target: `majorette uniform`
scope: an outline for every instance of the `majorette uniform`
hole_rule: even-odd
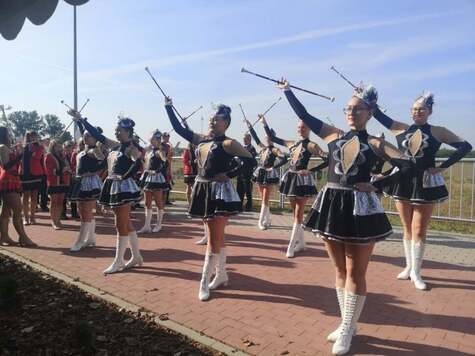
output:
[[[72,201],[79,201],[96,200],[100,195],[102,187],[102,181],[98,174],[102,170],[106,167],[107,162],[100,148],[95,146],[93,147],[89,147],[73,156],[76,161],[76,172],[73,185],[69,199]]]
[[[159,149],[154,148],[145,154],[145,159],[144,170],[139,183],[142,188],[146,191],[161,191],[169,189],[169,185],[166,178],[168,166],[168,161],[165,153]]]
[[[403,132],[396,136],[399,149],[410,159],[415,163],[417,171],[416,175],[412,177],[406,176],[384,189],[385,194],[390,196],[397,200],[405,201],[415,204],[435,203],[443,201],[448,198],[448,192],[442,174],[429,174],[428,169],[436,167],[435,157],[442,143],[434,133],[438,131],[431,125],[427,123],[419,126],[415,124],[411,125]],[[472,149],[468,142],[462,140],[461,142],[447,143],[456,149],[451,157],[440,165],[441,168],[447,168],[462,158]],[[391,127],[393,120],[377,108],[373,116],[386,127]]]

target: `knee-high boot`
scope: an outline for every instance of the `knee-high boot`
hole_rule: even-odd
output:
[[[203,267],[202,275],[200,283],[199,295],[199,299],[202,301],[208,300],[210,296],[210,291],[209,286],[211,275],[218,261],[219,255],[211,252],[206,252],[205,259]]]
[[[118,272],[124,269],[125,267],[124,254],[127,248],[127,245],[129,237],[128,235],[117,235],[116,246],[116,252],[115,257],[112,263],[103,273],[106,274],[110,274]]]
[[[352,338],[355,334],[356,326],[362,311],[365,302],[366,296],[353,294],[353,293],[346,291],[345,296],[344,313],[341,326],[340,327],[340,332],[333,346],[332,351],[333,355],[342,355],[346,353],[350,350]]]
[[[401,272],[397,275],[397,279],[401,279],[404,280],[409,278],[412,268],[412,251],[411,240],[403,239],[403,244],[405,256],[406,266],[402,272]]]
[[[216,273],[214,278],[210,284],[209,285],[209,289],[211,290],[216,289],[220,286],[222,285],[227,286],[229,282],[228,273],[227,275],[226,266],[226,248],[221,248],[216,268]]]

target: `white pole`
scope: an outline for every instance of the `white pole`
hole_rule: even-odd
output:
[[[77,112],[78,108],[78,101],[77,68],[77,6],[73,6],[74,16],[73,27],[73,34],[74,52],[73,57],[74,55],[74,84],[73,82],[74,89],[73,87],[74,93],[74,108]],[[74,125],[74,136],[75,140],[78,140],[80,135],[76,122]]]

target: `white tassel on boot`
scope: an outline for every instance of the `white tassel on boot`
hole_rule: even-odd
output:
[[[304,251],[306,250],[306,245],[304,235],[304,230],[302,225],[300,224],[298,225],[297,236],[298,238],[296,243],[295,250],[293,251],[297,252]]]
[[[129,244],[131,251],[131,259],[126,263],[125,267],[127,268],[131,268],[135,266],[142,266],[143,264],[143,259],[140,253],[139,247],[138,238],[136,231],[133,231],[129,233]]]
[[[91,222],[88,232],[86,244],[87,247],[94,247],[96,244],[96,235],[95,231],[96,225],[95,219],[92,219]]]
[[[210,284],[209,285],[209,289],[211,290],[216,289],[222,285],[227,286],[229,282],[229,280],[226,269],[226,250],[225,248],[221,248],[218,261],[216,268],[216,273],[214,278]]]
[[[199,300],[204,301],[209,299],[210,295],[210,291],[209,286],[211,275],[218,261],[219,255],[207,251],[205,257],[200,285],[199,292]]]
[[[401,272],[397,275],[397,279],[405,280],[409,279],[412,267],[412,255],[411,251],[412,249],[411,244],[411,240],[403,239],[403,244],[405,256],[406,266],[402,272]]]
[[[209,233],[208,232],[208,228],[206,224],[203,224],[204,228],[204,233],[203,237],[199,240],[194,243],[197,245],[207,245]]]
[[[361,314],[364,304],[366,296],[358,295],[354,294],[350,292],[345,292],[345,296],[344,313],[341,326],[340,327],[340,332],[333,346],[332,351],[333,355],[341,355],[345,354],[350,350],[352,338],[356,332],[356,328],[357,322]]]
[[[260,230],[266,230],[267,228],[265,224],[265,220],[266,208],[264,204],[262,204],[261,207],[258,223],[258,226]]]
[[[420,290],[424,290],[428,288],[427,287],[421,276],[421,268],[423,260],[424,253],[425,247],[425,243],[421,241],[416,242],[415,240],[412,240],[412,269],[410,275],[410,277],[416,288]]]
[[[151,223],[153,213],[153,209],[151,209],[145,208],[145,222],[143,227],[139,230],[138,231],[139,234],[152,232]]]
[[[298,239],[298,232],[300,224],[294,222],[292,231],[286,254],[286,257],[291,258],[295,257],[294,256],[295,249]]]
[[[81,222],[79,233],[76,241],[72,247],[70,248],[70,252],[77,252],[84,248],[86,246],[86,242],[88,234],[90,222]]]
[[[116,254],[114,259],[112,263],[107,269],[102,272],[105,274],[110,274],[118,272],[124,269],[125,267],[124,254],[127,248],[127,245],[129,237],[126,235],[123,236],[117,235],[116,246]]]
[[[164,213],[164,209],[157,209],[157,224],[153,227],[152,232],[155,232],[153,233],[159,232],[162,228],[163,217],[165,212]]]

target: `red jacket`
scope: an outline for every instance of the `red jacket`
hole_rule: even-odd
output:
[[[51,187],[58,186],[68,186],[70,183],[70,172],[65,172],[65,169],[70,167],[67,161],[63,159],[63,165],[62,163],[63,171],[60,171],[61,167],[60,163],[54,154],[48,153],[45,157],[44,161],[46,170],[46,174],[47,182],[48,187],[53,186]]]
[[[187,149],[185,149],[182,156],[183,165],[184,169],[183,174],[186,175],[192,175],[191,158],[191,154],[189,150]]]
[[[45,149],[43,145],[39,144],[34,144],[30,143],[25,148],[31,155],[29,161],[29,167],[24,167],[24,162],[22,162],[21,174],[29,173],[29,175],[40,176],[45,174],[43,164],[44,157],[45,153]]]

